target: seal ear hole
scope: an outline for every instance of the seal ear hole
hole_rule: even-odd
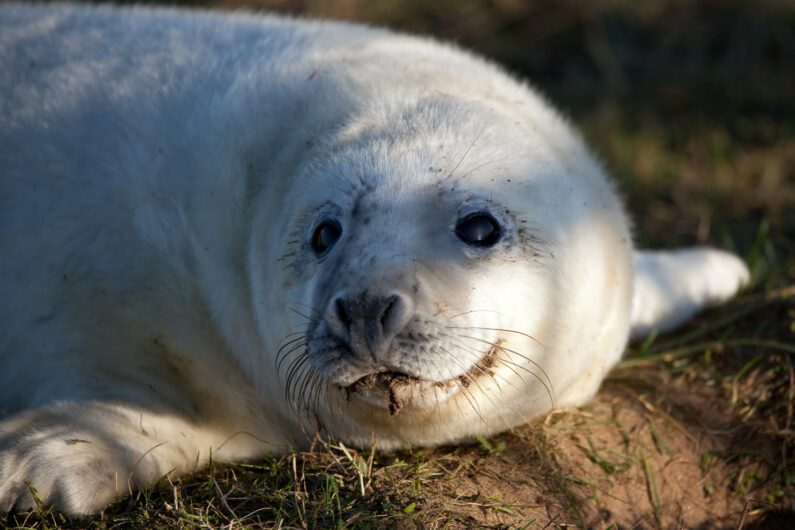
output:
[[[455,235],[462,241],[472,246],[485,247],[490,247],[498,242],[502,234],[502,230],[496,219],[486,212],[479,212],[467,216],[457,222],[455,229]]]
[[[314,252],[319,256],[323,255],[328,252],[339,239],[342,233],[342,227],[335,221],[324,221],[316,227],[311,240],[311,245]]]

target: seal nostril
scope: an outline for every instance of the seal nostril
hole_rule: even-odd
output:
[[[397,301],[397,296],[391,296],[387,301],[383,310],[380,317],[380,322],[383,330],[386,331],[388,327],[389,323],[390,315]]]
[[[345,327],[349,329],[352,323],[351,317],[345,307],[345,305],[342,299],[337,299],[335,302],[335,307],[336,315],[339,320]]]
[[[394,295],[388,298],[383,306],[384,307],[379,318],[379,323],[384,337],[389,337],[397,333],[404,323],[404,314],[407,308],[400,296]]]

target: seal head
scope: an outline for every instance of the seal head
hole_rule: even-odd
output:
[[[352,118],[305,163],[284,206],[284,215],[294,221],[280,239],[285,245],[278,253],[293,324],[281,341],[278,364],[289,400],[332,433],[363,441],[375,437],[388,446],[432,442],[437,438],[498,430],[561,404],[561,385],[588,372],[603,374],[609,361],[589,359],[590,348],[573,347],[569,357],[581,364],[573,369],[548,345],[568,342],[559,337],[565,333],[578,335],[563,321],[578,310],[582,274],[591,274],[594,282],[614,285],[597,306],[608,311],[627,311],[628,281],[611,272],[606,260],[621,260],[621,267],[629,268],[629,245],[622,211],[596,165],[571,141],[571,156],[564,157],[545,135],[503,113],[498,106],[435,95],[407,98],[388,112],[363,113]],[[621,329],[611,341],[616,357],[625,344],[627,329]],[[586,259],[579,255],[581,245],[600,250]]]

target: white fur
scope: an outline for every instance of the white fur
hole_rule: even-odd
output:
[[[740,259],[729,253],[713,249],[684,249],[670,252],[637,252],[635,259],[636,276],[632,308],[632,337],[640,338],[654,331],[668,331],[689,318],[701,307],[722,302],[732,297],[750,278],[747,267]]]
[[[632,248],[624,212],[604,174],[569,127],[530,89],[491,64],[447,45],[355,25],[170,10],[4,5],[0,11],[0,324],[0,511],[33,505],[29,484],[42,501],[72,513],[91,513],[133,488],[150,485],[167,472],[186,473],[214,458],[238,461],[305,445],[320,421],[325,433],[362,446],[375,441],[381,448],[440,443],[505,429],[559,406],[575,406],[590,398],[624,349],[632,323],[640,331],[674,326],[702,305],[728,299],[748,277],[737,258],[711,250],[639,255],[634,302]],[[322,399],[313,411],[296,410],[285,397],[285,372],[274,367],[277,353],[290,334],[306,327],[304,313],[327,284],[318,280],[331,264],[348,273],[330,277],[333,282],[376,281],[395,270],[412,272],[424,289],[416,309],[445,330],[459,317],[472,331],[460,366],[448,363],[450,351],[442,349],[433,363],[420,356],[411,362],[433,382],[459,375],[488,348],[473,345],[501,340],[512,365],[502,364],[467,390],[417,396],[395,417],[379,402],[366,399]],[[492,208],[505,218],[506,240],[489,253],[464,248],[451,232],[458,214],[467,208]],[[338,252],[323,263],[307,252],[308,231],[329,202],[347,220],[356,200],[364,201],[371,223],[347,222]]]

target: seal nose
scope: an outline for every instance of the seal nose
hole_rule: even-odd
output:
[[[407,325],[413,315],[413,304],[408,297],[397,292],[386,295],[369,295],[366,291],[356,296],[339,295],[332,299],[327,312],[326,319],[335,336],[348,343],[352,350],[358,355],[369,354],[375,357],[389,347],[393,338]]]

